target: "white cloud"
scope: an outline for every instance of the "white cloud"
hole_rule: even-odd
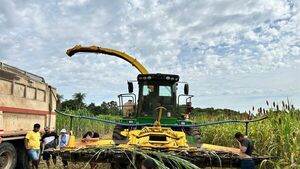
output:
[[[89,1],[90,0],[63,0],[63,1],[59,3],[59,5],[70,6],[79,6],[83,5]]]

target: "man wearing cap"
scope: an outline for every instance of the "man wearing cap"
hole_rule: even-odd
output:
[[[59,148],[62,148],[67,146],[69,139],[69,135],[67,133],[66,129],[62,129],[60,132],[59,139]],[[68,168],[68,162],[66,160],[62,160],[62,161],[64,168]]]
[[[34,169],[38,169],[40,153],[40,144],[41,136],[39,131],[40,129],[40,124],[34,124],[33,130],[28,132],[27,133],[25,137],[24,144],[25,142],[25,147],[27,151],[29,157],[32,162],[32,168]]]
[[[41,140],[44,145],[44,149],[48,149],[55,148],[57,146],[58,140],[58,135],[54,132],[53,131],[51,132],[49,128],[50,127],[45,127],[44,130],[45,130],[45,134],[43,135]],[[49,153],[45,152],[43,152],[43,160],[46,160],[47,167],[50,168],[50,159],[51,155]],[[54,154],[52,154],[52,159],[55,166],[56,164],[56,155]]]

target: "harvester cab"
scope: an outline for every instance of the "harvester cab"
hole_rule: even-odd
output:
[[[152,74],[144,75],[140,74],[137,79],[138,81],[139,86],[138,105],[139,105],[137,113],[138,117],[155,117],[157,112],[156,108],[162,106],[167,109],[166,110],[166,114],[162,115],[165,117],[171,118],[173,116],[174,117],[176,110],[176,89],[177,83],[175,83],[179,80],[179,76],[175,75],[156,74]]]
[[[177,89],[178,85],[179,77],[178,75],[164,74],[141,74],[137,76],[138,88],[138,100],[134,114],[127,113],[123,113],[124,117],[123,122],[133,123],[137,122],[142,123],[152,123],[155,121],[155,117],[157,117],[157,112],[156,108],[161,106],[167,109],[162,116],[162,123],[168,124],[173,123],[175,124],[179,122],[178,120],[184,120],[177,110]],[[122,108],[123,112],[127,105],[123,104],[124,97],[128,97],[131,93],[134,97],[133,90],[133,86],[132,82],[128,82],[129,94],[119,95],[121,110]],[[131,114],[130,115],[126,117],[127,114]],[[186,96],[189,93],[185,93]],[[183,94],[179,95],[183,97]]]
[[[177,91],[179,83],[179,76],[171,74],[162,74],[159,73],[155,74],[139,74],[137,77],[137,81],[128,81],[128,93],[119,95],[119,102],[121,109],[123,113],[123,117],[121,121],[124,124],[149,124],[148,126],[155,123],[158,123],[162,125],[170,125],[174,124],[183,125],[189,125],[193,123],[189,119],[189,115],[192,109],[191,106],[191,101],[192,95],[189,95],[189,88],[187,83],[184,83],[184,94],[177,95]],[[117,125],[114,130],[113,139],[116,140],[122,140],[126,139],[120,132],[126,129],[140,129],[145,126],[136,127],[120,126]],[[126,103],[123,103],[126,97],[131,97],[132,100],[136,100],[136,96],[133,92],[133,82],[138,82],[138,100],[135,105],[130,105]],[[174,126],[170,128],[175,131],[185,131],[188,135],[192,135],[189,127],[180,127]],[[179,105],[179,100],[182,96],[187,98],[185,104]],[[197,139],[199,142],[200,136],[200,132],[195,130],[194,135],[198,135]],[[134,106],[135,109],[128,108],[128,106]],[[165,110],[159,111],[161,106]],[[134,112],[125,112],[130,110]],[[195,140],[190,142],[195,143]]]

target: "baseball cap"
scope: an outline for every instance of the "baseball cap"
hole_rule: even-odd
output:
[[[66,133],[67,132],[66,129],[63,128],[60,132],[62,133]]]

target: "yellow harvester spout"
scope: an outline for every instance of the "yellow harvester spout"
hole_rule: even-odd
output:
[[[115,56],[124,60],[130,63],[135,67],[138,69],[141,74],[147,74],[149,73],[147,69],[139,62],[134,58],[123,52],[118,51],[113,49],[99,47],[97,46],[86,46],[76,45],[76,46],[72,48],[67,50],[66,54],[71,57],[72,56],[76,53],[81,52],[94,53],[98,53],[110,55]]]

